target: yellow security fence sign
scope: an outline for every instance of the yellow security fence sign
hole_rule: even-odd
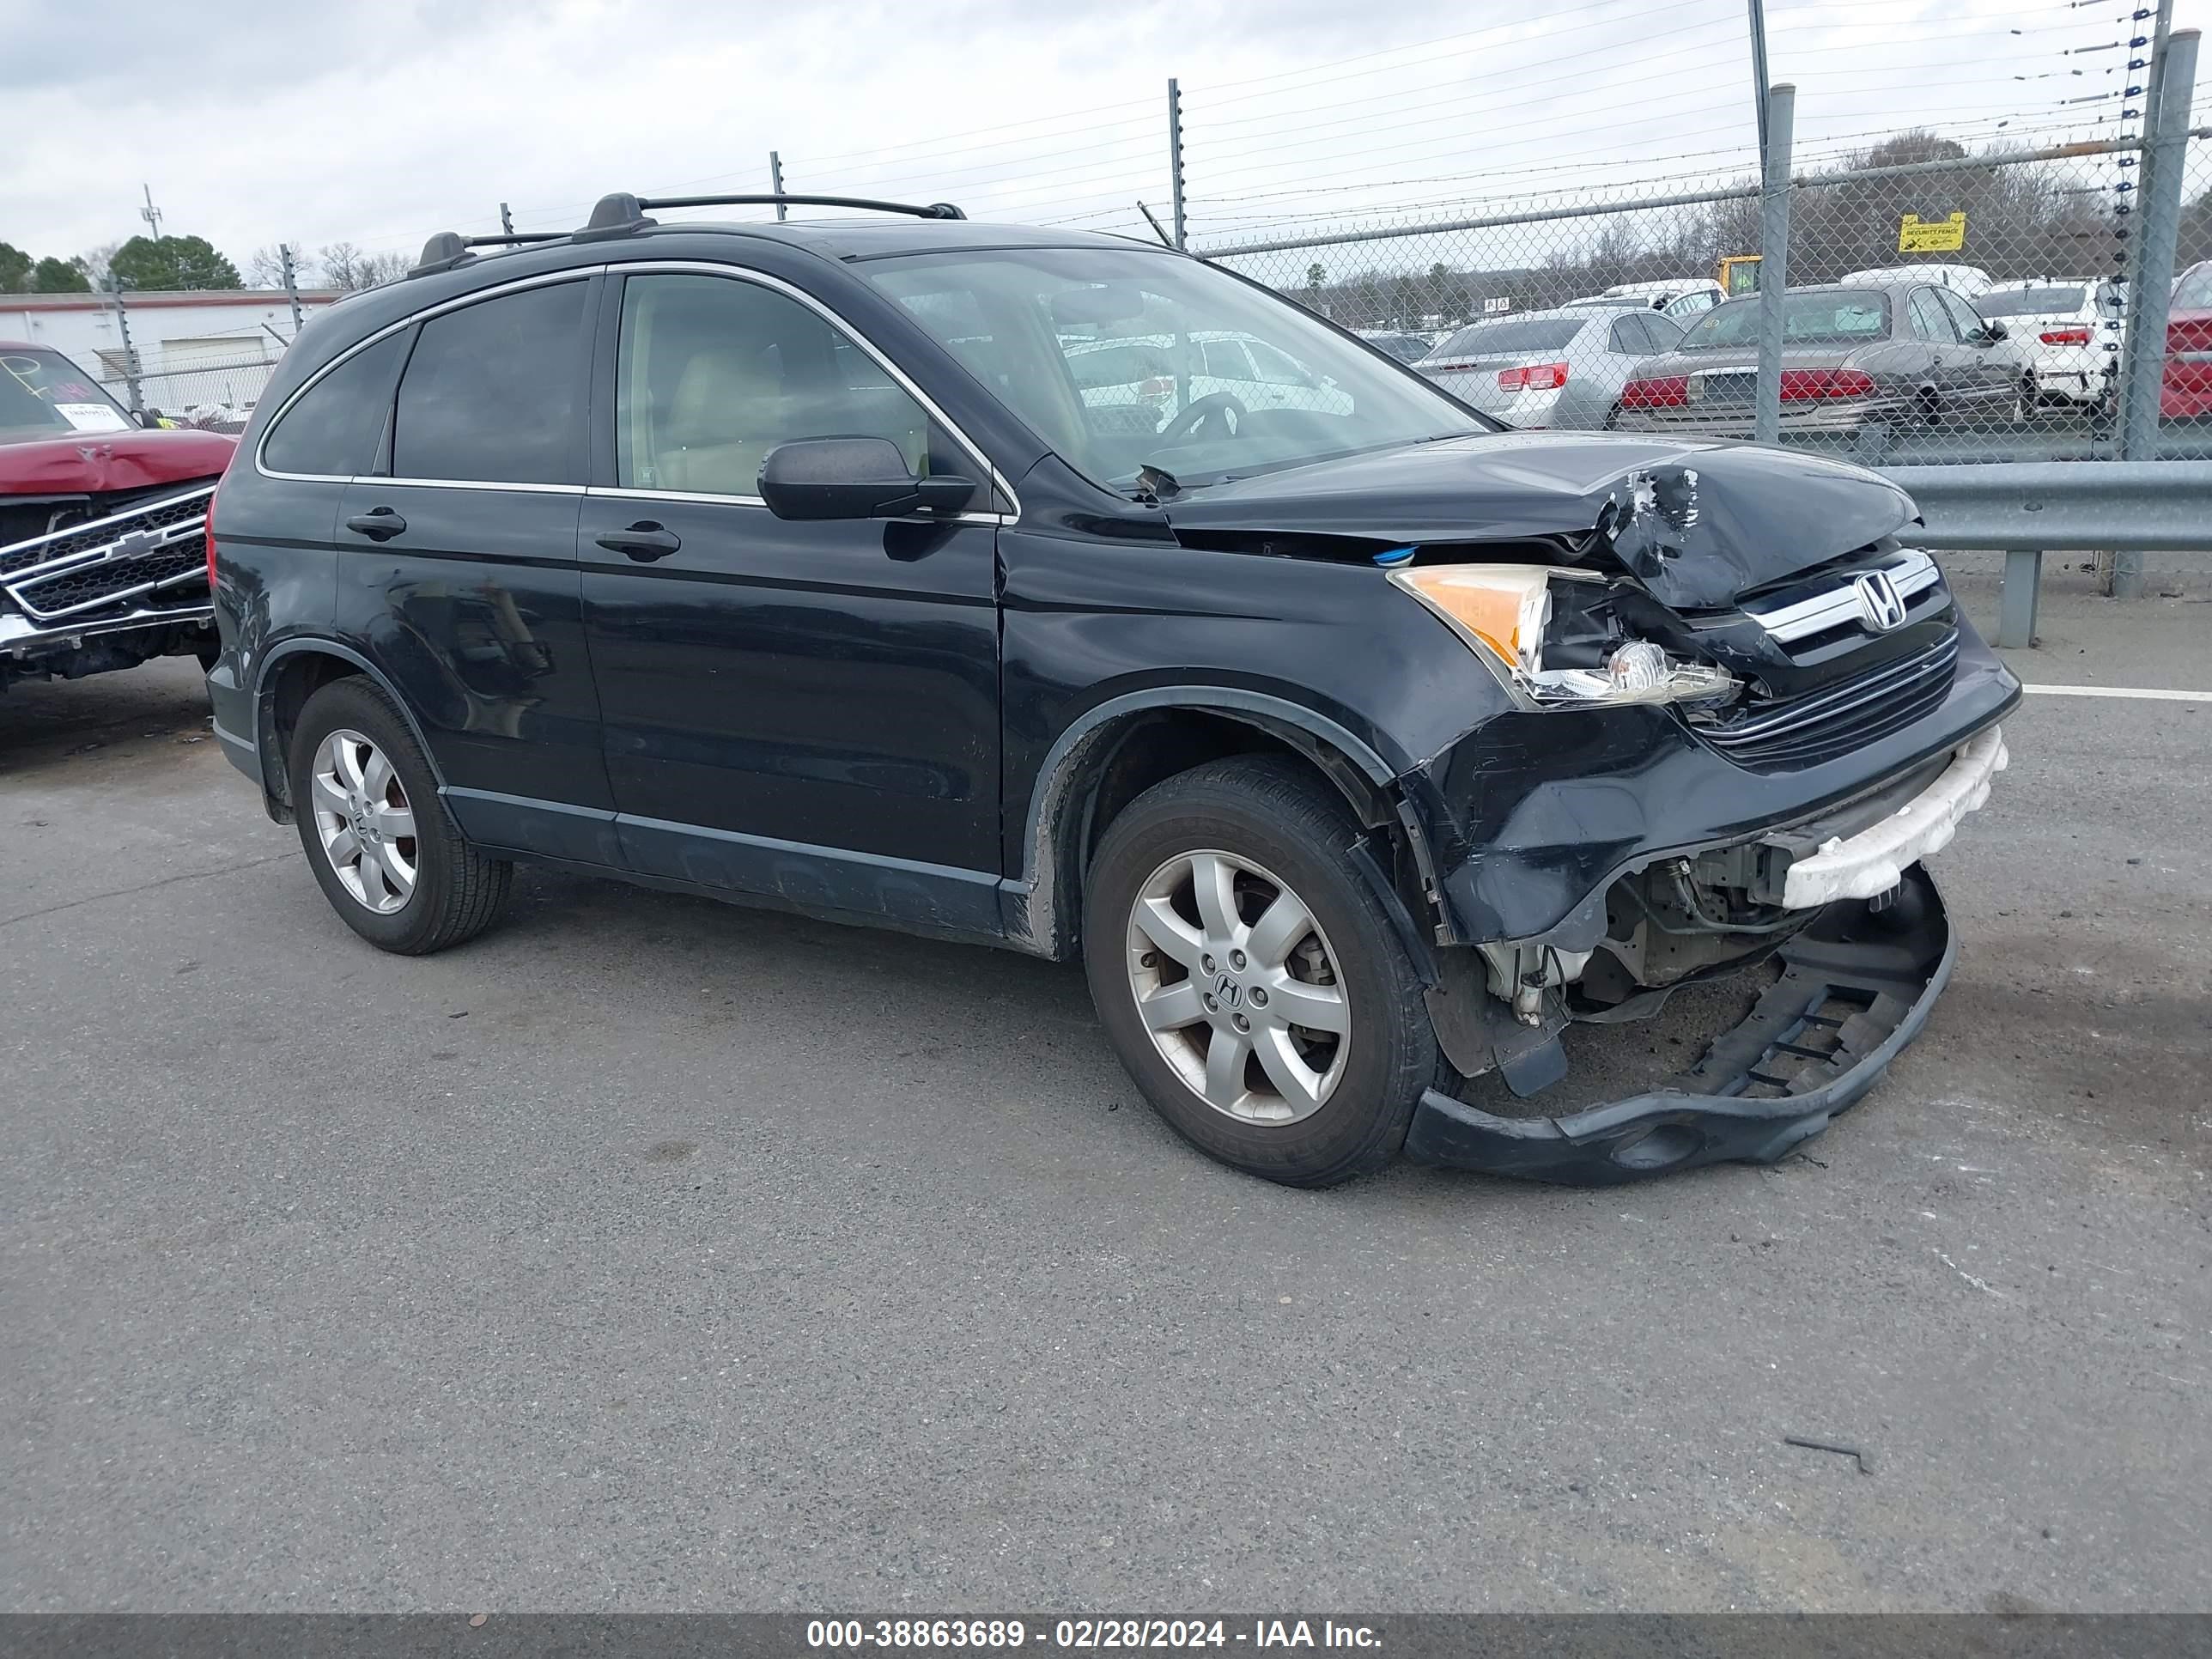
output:
[[[1967,221],[1963,212],[1954,211],[1946,220],[1923,222],[1917,215],[1908,214],[1902,216],[1898,246],[1899,252],[1956,252],[1963,248]]]

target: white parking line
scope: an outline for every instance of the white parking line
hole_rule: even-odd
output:
[[[2212,693],[2159,689],[2059,684],[2026,684],[2021,690],[2032,693],[2116,698],[2158,700],[2194,702],[2212,702]]]

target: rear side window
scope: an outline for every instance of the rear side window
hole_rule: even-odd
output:
[[[583,407],[586,282],[576,281],[509,294],[431,319],[424,325],[400,383],[393,433],[392,473],[398,477],[522,483],[580,483],[580,441]]]
[[[394,386],[412,331],[404,329],[344,360],[310,386],[276,423],[262,451],[268,468],[277,472],[344,477],[371,473],[392,409]]]

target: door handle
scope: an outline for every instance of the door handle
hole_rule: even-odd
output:
[[[633,560],[642,562],[656,561],[679,550],[681,538],[653,520],[636,522],[624,530],[607,532],[596,538],[597,544],[608,550],[623,552]]]
[[[380,542],[399,535],[406,530],[406,520],[394,509],[387,506],[373,508],[368,513],[350,516],[345,521],[346,527],[362,535]]]

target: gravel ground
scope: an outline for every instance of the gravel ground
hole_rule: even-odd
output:
[[[1885,1085],[1797,1160],[1586,1194],[1406,1167],[1327,1194],[1281,1191],[1202,1161],[1152,1118],[1106,1052],[1077,971],[557,876],[526,873],[508,923],[473,946],[424,962],[386,957],[354,940],[210,738],[190,664],[0,698],[0,933],[12,961],[0,1167],[0,1386],[5,1393],[0,1605],[9,1609],[934,1609],[1286,1607],[1393,1608],[2212,1608],[2212,705],[2033,696],[2008,726],[2014,766],[1938,865],[1967,942],[1950,995]],[[2039,651],[2015,653],[2023,678],[2212,689],[2201,598],[2117,610],[2055,570]],[[1670,1065],[1697,1036],[1664,1021],[1616,1036],[1604,1063]],[[1859,1445],[1873,1468],[1782,1443],[1790,1434]],[[1993,611],[1984,566],[1959,562],[1969,601]]]

